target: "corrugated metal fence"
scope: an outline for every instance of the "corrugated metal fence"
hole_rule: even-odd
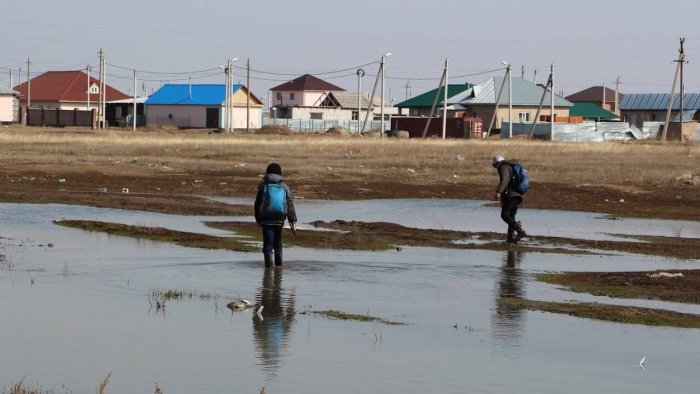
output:
[[[296,132],[324,132],[333,127],[342,127],[353,133],[359,132],[362,128],[363,121],[351,120],[326,120],[304,119],[295,119],[273,118],[264,117],[262,120],[262,125],[284,125]],[[372,121],[368,120],[364,128],[365,133],[375,130],[382,130],[382,122],[378,120]],[[385,128],[388,122],[384,122]]]

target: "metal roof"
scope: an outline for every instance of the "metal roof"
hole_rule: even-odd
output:
[[[313,76],[308,73],[293,80],[284,83],[270,89],[272,91],[346,91],[344,89]]]
[[[606,87],[600,86],[594,86],[565,97],[567,100],[573,102],[602,102],[605,95],[605,102],[611,102],[615,101],[615,90]],[[618,95],[618,100],[621,100],[624,96],[621,92]]]
[[[167,84],[163,86],[146,100],[145,105],[221,105],[225,100],[225,84]],[[243,86],[239,84],[232,85],[232,93],[237,91]]]
[[[2,85],[0,85],[0,94],[7,95],[19,95],[19,92],[16,91],[6,87]]]
[[[570,108],[569,113],[570,116],[580,116],[586,119],[612,119],[619,117],[615,114],[606,110],[594,103],[586,102],[577,102]]]
[[[87,101],[87,87],[88,75],[82,71],[49,71],[31,79],[31,99],[38,101],[77,102],[83,102]],[[105,90],[106,100],[109,101],[129,98],[130,96],[106,84]],[[27,81],[13,88],[20,93],[21,100],[25,102],[28,97],[28,91],[29,85]],[[98,94],[92,92],[89,96],[93,102],[97,102]],[[91,84],[99,84],[100,81],[91,76],[90,79]]]
[[[435,99],[436,93],[439,89],[434,89],[420,95],[396,104],[395,107],[404,108],[431,108]],[[455,101],[452,98],[462,93],[467,90],[471,89],[473,85],[469,83],[462,84],[448,84],[448,104]],[[444,87],[440,87],[438,94],[437,106],[441,106],[444,98]]]
[[[476,105],[495,105],[498,92],[504,82],[505,78],[501,76],[495,76],[475,86],[471,89],[449,100],[449,102],[463,106]],[[522,78],[514,78],[512,80],[512,105],[519,106],[539,106],[543,92],[543,87],[534,84]],[[505,81],[499,102],[499,105],[509,105],[508,81]],[[554,97],[554,105],[558,107],[569,107],[574,104],[555,94]],[[551,98],[551,94],[547,91],[543,102],[543,106],[550,106]]]
[[[341,108],[348,109],[357,109],[358,99],[358,93],[344,92],[335,91],[328,94],[329,97],[335,100]],[[369,102],[369,94],[360,94],[360,99],[362,108],[364,109],[368,108]],[[375,96],[372,102],[373,107],[381,107],[381,99]]]
[[[643,93],[639,94],[625,94],[620,105],[620,110],[654,110],[656,111],[667,110],[670,96],[670,94],[660,93]],[[684,93],[684,110],[700,110],[700,93]],[[680,110],[680,93],[674,94],[673,110]]]

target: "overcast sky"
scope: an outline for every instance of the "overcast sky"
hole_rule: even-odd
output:
[[[688,0],[639,1],[593,0],[572,2],[564,0],[438,1],[410,0],[294,1],[196,0],[134,0],[110,1],[41,0],[29,2],[3,1],[0,14],[0,35],[3,42],[0,63],[0,85],[9,85],[11,68],[17,85],[17,69],[22,69],[22,81],[26,80],[27,58],[31,59],[32,75],[51,70],[74,70],[94,66],[93,75],[97,75],[98,51],[103,47],[108,65],[108,83],[129,94],[133,92],[133,68],[137,70],[140,92],[144,84],[149,92],[167,82],[224,83],[224,72],[218,67],[235,57],[236,79],[245,84],[245,62],[249,58],[252,70],[251,91],[266,101],[269,88],[308,73],[355,93],[357,89],[356,69],[361,66],[366,74],[361,83],[364,93],[372,90],[381,58],[386,52],[386,98],[398,102],[437,87],[447,58],[449,62],[449,83],[479,83],[493,75],[504,75],[502,60],[513,64],[514,76],[520,76],[523,65],[525,78],[543,84],[553,63],[555,91],[568,95],[598,84],[613,88],[619,75],[621,93],[669,92],[673,81],[680,38],[684,36],[687,63],[684,67],[685,92],[700,92],[700,2]]]

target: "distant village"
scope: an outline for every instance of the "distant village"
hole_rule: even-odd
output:
[[[381,97],[357,91],[352,92],[309,74],[303,75],[270,89],[267,109],[262,98],[254,95],[243,84],[165,84],[148,97],[131,97],[83,71],[49,71],[11,88],[0,85],[0,123],[58,127],[73,126],[96,128],[102,127],[204,129],[224,131],[250,131],[272,124],[286,126],[297,132],[323,132],[333,127],[346,129],[350,133],[367,133],[381,130],[383,134],[416,138],[517,138],[522,137],[577,141],[656,138],[668,122],[667,139],[696,139],[700,108],[700,93],[674,93],[672,103],[670,93],[624,93],[602,86],[593,86],[565,97],[550,93],[548,87],[517,77],[495,76],[476,83],[448,84],[397,103],[385,103]]]

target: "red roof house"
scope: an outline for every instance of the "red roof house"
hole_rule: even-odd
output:
[[[88,75],[83,71],[48,71],[30,80],[31,84],[25,82],[12,88],[20,93],[20,105],[25,108],[29,99],[32,108],[58,109],[85,109],[89,100],[91,108],[98,108],[100,81],[90,75],[89,87],[90,93],[88,98]],[[132,97],[106,84],[106,92],[105,101],[122,100]]]

